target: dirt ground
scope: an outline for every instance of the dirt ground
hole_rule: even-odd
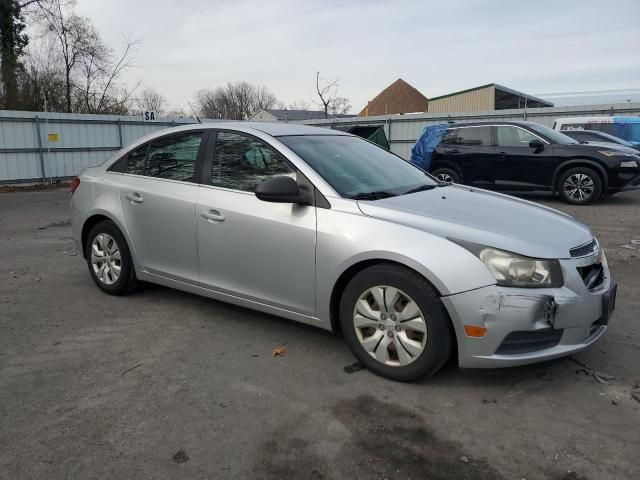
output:
[[[568,212],[591,226],[605,248],[615,280],[619,283],[617,309],[606,337],[591,348],[571,358],[514,369],[460,371],[453,363],[432,379],[405,385],[380,378],[365,370],[348,373],[344,369],[356,361],[340,337],[292,322],[154,285],[122,298],[102,294],[93,284],[72,239],[69,224],[67,191],[0,193],[0,479],[183,478],[452,479],[640,479],[640,396],[634,400],[631,390],[640,387],[640,192],[621,194],[589,207],[570,207],[544,195],[526,197]],[[272,357],[272,348],[283,345],[287,355]]]

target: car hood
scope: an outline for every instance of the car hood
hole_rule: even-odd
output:
[[[458,185],[453,185],[421,192],[373,201],[359,201],[358,205],[363,214],[388,221],[405,225],[444,237],[460,239],[537,258],[568,258],[570,249],[590,242],[593,237],[589,228],[568,215],[547,207],[506,195]]]
[[[638,150],[632,147],[627,146],[614,143],[604,142],[594,142],[588,141],[590,142],[582,143],[579,145],[584,145],[592,147],[597,147],[598,150],[605,150],[619,151],[622,153],[638,154]]]

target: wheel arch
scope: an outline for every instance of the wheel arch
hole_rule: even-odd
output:
[[[133,251],[131,247],[131,242],[127,235],[125,230],[121,224],[107,212],[102,211],[98,211],[87,216],[83,223],[81,232],[82,252],[84,258],[86,258],[86,245],[88,234],[94,226],[103,221],[111,221],[119,229],[126,241],[130,251],[133,256]]]
[[[333,286],[330,297],[330,308],[329,312],[331,328],[333,332],[340,332],[340,324],[339,317],[340,301],[345,288],[352,279],[360,272],[369,267],[380,264],[389,264],[403,267],[411,270],[422,277],[432,286],[439,296],[443,295],[442,291],[424,273],[401,261],[384,258],[368,258],[356,262],[346,268],[339,276]],[[451,324],[452,329],[454,324]]]
[[[434,172],[439,169],[446,168],[451,170],[457,173],[460,180],[460,184],[464,182],[464,177],[462,168],[456,163],[452,161],[446,160],[438,160],[433,162],[435,163],[429,171]]]
[[[554,172],[552,178],[552,191],[557,194],[558,190],[558,186],[557,184],[559,179],[562,174],[571,168],[580,167],[585,167],[594,169],[599,175],[602,182],[603,192],[606,192],[608,188],[608,177],[604,168],[604,167],[594,160],[586,158],[578,158],[569,160],[559,165]]]

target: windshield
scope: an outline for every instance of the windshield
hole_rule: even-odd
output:
[[[277,137],[280,141],[292,150],[308,164],[340,195],[347,198],[371,200],[410,193],[439,186],[438,182],[421,170],[395,155],[361,138],[352,136],[313,135],[289,136]]]
[[[560,132],[540,124],[530,124],[529,127],[534,131],[542,135],[548,139],[551,143],[556,144],[578,144],[579,142]]]

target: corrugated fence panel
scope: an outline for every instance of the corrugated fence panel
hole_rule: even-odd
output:
[[[115,153],[121,145],[125,146],[152,132],[175,125],[196,123],[194,119],[161,119],[155,122],[143,122],[140,117],[104,115],[64,114],[59,113],[0,111],[0,183],[6,182],[68,177],[78,174],[83,168],[101,163]],[[537,122],[551,127],[556,118],[574,116],[640,115],[640,102],[622,104],[543,108],[460,113],[430,113],[304,121],[300,123],[324,127],[340,124],[383,124],[390,144],[391,151],[406,159],[410,157],[410,149],[426,124],[454,122],[459,123],[486,120],[528,120]],[[41,167],[41,160],[44,165],[44,176]],[[38,128],[40,132],[40,146],[38,140]]]
[[[194,119],[175,118],[161,119],[155,122],[143,122],[141,117],[104,115],[66,114],[61,113],[37,112],[0,111],[0,183],[24,180],[37,180],[70,177],[77,174],[85,167],[99,164],[114,154],[121,146],[125,146],[152,132],[176,125],[197,123]],[[43,173],[41,163],[45,167]]]
[[[357,117],[334,119],[309,120],[296,122],[314,126],[330,128],[335,125],[361,125],[365,124],[384,125],[391,151],[406,159],[410,158],[411,148],[420,135],[423,128],[429,124],[454,122],[463,123],[482,121],[505,121],[526,120],[536,122],[551,127],[557,118],[577,116],[640,116],[640,102],[620,104],[538,108],[530,109],[497,110],[484,112],[438,113],[409,114],[369,117]]]
[[[0,179],[7,181],[12,181],[26,179],[41,179],[41,174],[38,153],[0,153]]]
[[[111,156],[114,152],[98,151],[88,151],[86,152],[47,152],[44,154],[45,174],[45,178],[60,178],[73,176],[80,172],[86,167],[98,165]]]

